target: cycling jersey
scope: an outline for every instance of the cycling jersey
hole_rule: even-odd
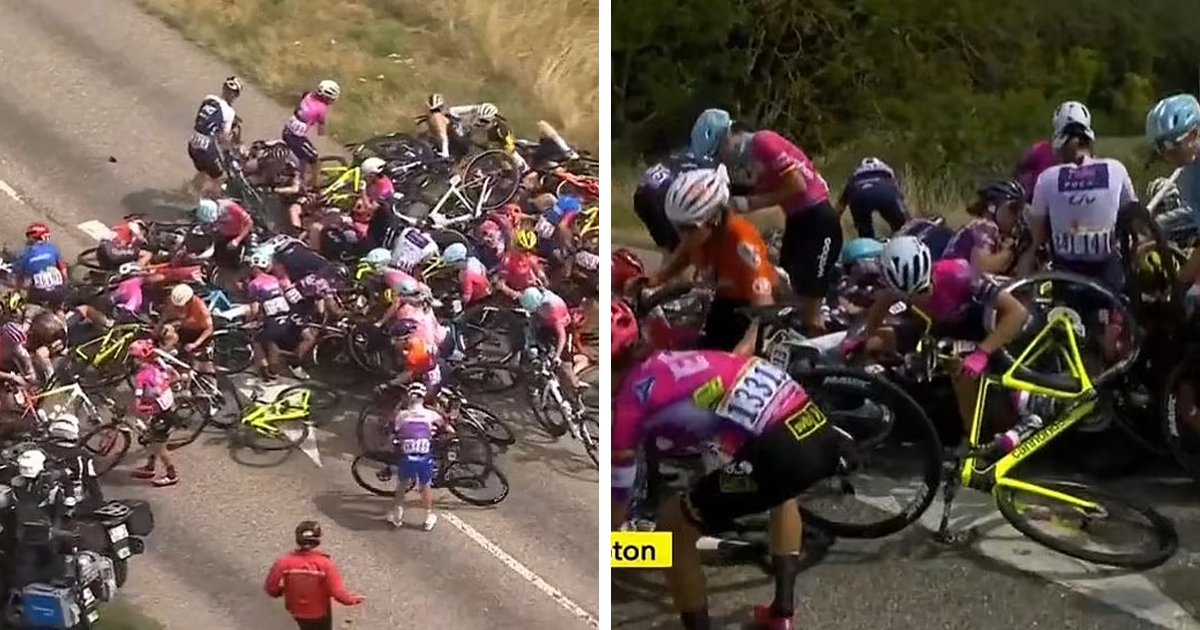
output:
[[[469,304],[477,300],[490,296],[493,291],[488,277],[487,270],[479,259],[475,257],[470,257],[466,261],[459,273],[460,291],[463,302]]]
[[[1000,229],[995,221],[985,218],[976,218],[958,230],[950,240],[940,258],[945,259],[959,258],[971,261],[974,251],[981,250],[987,253],[995,253],[999,248],[1002,238]]]
[[[776,272],[770,261],[766,245],[757,229],[745,217],[731,216],[723,227],[717,229],[698,251],[693,252],[691,263],[698,269],[711,269],[715,274],[718,297],[749,301],[756,297],[767,297],[773,295],[778,281]]]
[[[1126,167],[1116,159],[1087,157],[1079,164],[1061,164],[1050,167],[1038,177],[1029,213],[1032,221],[1049,221],[1051,248],[1054,259],[1070,262],[1101,262],[1114,258],[1117,254],[1115,229],[1118,212],[1122,205],[1138,200]]]
[[[454,119],[461,124],[468,126],[476,126],[480,121],[480,112],[483,105],[462,105],[460,106],[452,106],[447,111],[448,116]]]
[[[136,276],[120,281],[109,296],[114,308],[132,314],[140,313],[145,300],[143,289],[146,278]]]
[[[219,216],[214,228],[220,236],[230,239],[235,238],[245,229],[253,227],[253,219],[241,205],[230,199],[222,199],[218,201],[219,207]]]
[[[954,230],[936,221],[922,218],[914,218],[903,225],[893,236],[911,236],[919,239],[929,248],[932,256],[935,260],[941,258],[946,250],[948,244],[954,234]]]
[[[757,357],[745,358],[723,352],[700,351],[696,352],[660,352],[649,357],[624,378],[615,396],[611,433],[612,445],[612,500],[615,505],[626,503],[636,477],[636,452],[643,447],[671,454],[711,441],[722,456],[732,457],[750,440],[778,424],[796,417],[810,402],[807,393],[782,370]]]
[[[664,207],[666,193],[674,179],[682,173],[712,166],[712,160],[698,157],[686,150],[673,152],[661,161],[651,166],[644,171],[637,187],[637,191],[654,191],[660,207]]]
[[[294,279],[301,279],[310,275],[328,276],[331,266],[330,262],[316,252],[297,241],[292,241],[275,251],[274,259],[286,272],[288,277]]]
[[[157,360],[143,363],[135,375],[134,392],[135,407],[138,412],[149,415],[154,415],[169,411],[174,408],[175,403],[171,386],[171,372]]]
[[[893,174],[887,170],[875,170],[856,171],[847,182],[840,196],[839,205],[849,207],[855,226],[856,231],[860,237],[874,238],[873,212],[879,212],[893,232],[899,229],[907,219],[907,211],[904,204],[902,192]]]
[[[317,274],[309,274],[301,278],[294,285],[295,291],[285,291],[285,296],[290,300],[295,298],[295,302],[289,302],[293,310],[304,317],[314,317],[317,313],[317,305],[324,300],[334,294],[333,288],[327,278]]]
[[[829,199],[829,186],[805,153],[784,137],[773,131],[757,131],[750,140],[749,153],[753,161],[751,167],[755,174],[755,187],[764,190],[772,190],[779,187],[784,176],[797,169],[806,184],[806,190],[793,199],[788,200],[781,204],[787,214],[795,214]]]
[[[541,266],[539,258],[531,253],[511,251],[504,255],[499,264],[498,275],[510,289],[519,292],[531,287],[538,285],[539,281]]]
[[[938,324],[956,324],[976,314],[981,314],[979,309],[992,301],[1000,291],[1000,285],[989,276],[974,269],[966,259],[947,259],[935,262],[932,269],[932,281],[931,290],[924,295],[910,296],[909,301]]]
[[[231,133],[236,116],[234,108],[222,97],[208,94],[202,102],[197,112],[193,127],[195,134],[212,139],[220,133]]]
[[[62,269],[64,262],[60,252],[56,245],[47,241],[42,241],[30,245],[20,253],[14,262],[14,269],[18,277],[28,279],[34,289],[40,292],[54,291],[66,285]]]
[[[1042,172],[1055,165],[1059,164],[1061,160],[1055,150],[1051,141],[1045,140],[1036,143],[1032,146],[1018,164],[1016,171],[1017,179],[1026,192],[1025,202],[1032,202],[1035,185]]]
[[[247,286],[247,295],[253,301],[259,303],[263,311],[264,320],[282,322],[287,320],[291,312],[290,303],[299,302],[301,298],[299,291],[292,287],[285,287],[277,277],[267,273],[260,273],[251,279]]]
[[[532,315],[535,325],[548,330],[567,329],[571,321],[570,309],[564,300],[556,294],[548,290],[543,290],[544,295],[542,304]]]
[[[417,323],[414,335],[426,342],[429,347],[435,349],[441,346],[449,332],[438,320],[432,309],[422,305],[407,303],[402,303],[398,308],[395,315],[395,322],[407,320]]]
[[[300,138],[307,137],[308,133],[312,128],[321,126],[326,123],[329,105],[313,93],[309,92],[304,94],[284,127],[283,132],[284,137],[290,136]]]
[[[439,246],[429,235],[414,227],[406,227],[397,236],[392,246],[392,260],[393,264],[411,273],[418,270],[420,266],[439,253]]]
[[[403,478],[416,480],[419,484],[426,485],[431,481],[433,468],[432,445],[436,425],[441,419],[440,413],[419,405],[413,408],[398,411],[393,420],[393,430],[397,447],[398,465]]]
[[[34,376],[34,371],[31,356],[27,347],[28,340],[26,328],[22,323],[9,321],[3,324],[0,330],[0,364],[4,370],[18,373],[27,376]]]

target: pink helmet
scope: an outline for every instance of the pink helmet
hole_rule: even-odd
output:
[[[153,341],[148,339],[140,339],[130,344],[129,349],[129,355],[134,358],[143,360],[148,359],[154,356],[154,350],[155,346]]]
[[[616,355],[636,345],[639,340],[638,323],[631,308],[624,299],[613,299],[611,306],[611,334],[612,354]]]

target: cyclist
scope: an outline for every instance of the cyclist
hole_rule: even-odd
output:
[[[292,318],[291,304],[300,302],[302,298],[298,290],[270,273],[275,264],[268,252],[263,250],[255,250],[248,258],[250,276],[247,286],[247,295],[250,301],[250,319],[262,321],[262,328],[254,342],[257,365],[261,376],[267,381],[276,378],[272,368],[278,365],[281,350],[297,350],[297,355],[303,357],[315,344],[316,330],[309,328],[301,328]],[[289,366],[295,378],[303,380],[308,378],[298,360]]]
[[[785,209],[786,221],[780,255],[781,266],[787,272],[792,289],[798,294],[807,327],[812,334],[824,334],[825,326],[820,307],[834,280],[832,272],[844,241],[837,212],[830,203],[828,185],[805,153],[782,136],[772,131],[753,131],[737,128],[725,110],[708,109],[698,117],[691,134],[691,152],[700,156],[717,157],[727,166],[737,169],[748,168],[757,173],[755,180],[756,195],[729,197],[730,208],[739,214],[780,205]]]
[[[195,295],[193,290],[188,284],[177,284],[171,290],[161,312],[158,333],[164,351],[173,352],[182,343],[181,354],[197,371],[205,373],[214,373],[211,339],[215,331],[212,315],[208,307],[200,297]]]
[[[277,236],[264,245],[263,252],[271,255],[275,263],[273,271],[277,277],[286,279],[294,285],[298,291],[300,299],[292,303],[293,310],[309,318],[316,318],[322,321],[330,314],[340,317],[341,311],[336,302],[334,287],[337,277],[337,272],[334,265],[297,239],[284,236]],[[292,292],[288,292],[289,300],[297,295]]]
[[[572,223],[582,210],[582,203],[577,197],[570,195],[564,195],[557,199],[552,207],[539,216],[533,229],[539,238],[539,253],[547,259],[563,262],[574,245],[574,236],[572,230]]]
[[[1084,104],[1076,101],[1068,101],[1059,105],[1052,119],[1053,133],[1051,139],[1040,141],[1034,144],[1018,164],[1014,172],[1014,178],[1026,193],[1025,202],[1032,202],[1035,184],[1042,172],[1061,162],[1060,149],[1066,140],[1061,133],[1067,125],[1074,124],[1090,129],[1092,125],[1090,112]]]
[[[286,215],[289,225],[297,236],[303,233],[303,211],[308,202],[308,198],[305,193],[305,184],[300,163],[289,147],[281,139],[269,142],[257,141],[251,147],[243,167],[248,180],[253,186],[268,188],[279,198],[280,206],[286,208]]]
[[[195,217],[199,223],[213,226],[215,232],[213,238],[215,260],[224,267],[232,269],[240,268],[241,250],[253,232],[254,222],[251,216],[242,206],[232,199],[202,199],[195,210]]]
[[[717,448],[725,465],[694,482],[688,490],[667,500],[659,509],[656,530],[672,532],[674,553],[667,580],[684,629],[707,630],[710,626],[703,573],[696,542],[701,535],[728,531],[735,518],[770,510],[771,563],[775,574],[775,596],[771,606],[756,606],[753,613],[757,628],[793,629],[795,579],[800,569],[801,518],[795,496],[835,471],[842,441],[805,390],[780,369],[759,358],[739,356],[720,351],[652,352],[639,339],[639,326],[626,302],[614,299],[611,307],[612,369],[615,391],[612,427],[612,525],[615,530],[625,522],[631,489],[637,476],[638,451],[683,450],[711,441]]]
[[[67,295],[68,265],[57,246],[50,242],[50,229],[44,223],[33,223],[25,230],[26,248],[18,254],[14,262],[14,272],[18,285],[26,291],[27,299],[31,302],[44,305],[55,310],[60,310],[64,305]]]
[[[967,213],[975,218],[955,233],[948,243],[940,259],[960,258],[968,261],[979,271],[989,274],[1003,274],[1009,271],[1015,260],[1015,241],[1012,237],[1024,213],[1026,193],[1022,186],[1014,180],[994,180],[977,189],[975,202],[967,208]]]
[[[843,348],[849,354],[863,348],[876,352],[886,350],[903,331],[885,329],[883,325],[891,307],[898,302],[906,302],[931,319],[934,338],[978,342],[977,349],[963,359],[952,381],[965,429],[969,430],[973,417],[979,377],[987,370],[991,355],[1011,342],[1020,334],[1028,315],[1026,308],[1016,297],[1002,291],[995,281],[973,268],[968,261],[960,259],[934,261],[928,246],[915,237],[901,236],[890,238],[880,254],[885,290],[876,292],[873,304],[868,309],[865,327],[844,339]],[[989,305],[995,306],[996,321],[993,332],[988,333],[984,326],[984,309]]]
[[[873,215],[876,211],[886,221],[893,233],[899,230],[909,218],[909,214],[905,206],[903,194],[893,169],[881,159],[874,157],[867,157],[860,162],[848,180],[839,198],[838,205],[839,216],[849,208],[858,237],[875,238]]]
[[[513,238],[515,249],[506,253],[500,261],[497,269],[496,286],[499,292],[514,301],[518,301],[522,291],[532,286],[545,286],[549,284],[542,266],[541,259],[536,255],[537,237],[534,231],[522,229],[514,233]]]
[[[367,228],[367,232],[371,234],[373,243],[381,243],[391,219],[387,212],[380,213],[391,209],[396,197],[396,191],[392,179],[384,171],[386,163],[383,159],[372,157],[363,161],[361,168],[365,181],[359,197],[351,211],[351,216],[356,224]]]
[[[7,321],[0,328],[0,381],[20,387],[24,387],[37,382],[37,378],[32,357],[28,348],[28,323],[23,321]],[[5,394],[4,408],[20,411],[21,407],[11,394]]]
[[[714,169],[701,169],[682,173],[672,184],[666,198],[667,216],[680,232],[683,244],[649,280],[649,288],[657,287],[677,277],[690,266],[715,273],[716,293],[704,325],[700,347],[728,351],[744,356],[753,354],[759,325],[738,311],[745,306],[773,304],[778,282],[777,274],[769,259],[766,245],[758,231],[748,220],[729,209],[729,180],[724,164]]]
[[[883,284],[882,270],[879,258],[883,250],[883,242],[870,238],[859,237],[848,242],[842,252],[842,273],[836,293],[840,308],[848,314],[857,315],[869,306],[875,293]]]
[[[901,228],[894,233],[891,237],[902,236],[911,236],[917,238],[928,246],[935,260],[942,258],[948,245],[954,234],[954,230],[945,225],[945,219],[937,215],[930,217],[915,217],[906,222]]]
[[[409,226],[400,231],[392,245],[391,254],[391,266],[414,275],[418,274],[423,271],[424,267],[440,255],[440,248],[430,235],[415,227]]]
[[[568,306],[562,298],[548,289],[529,287],[521,293],[519,301],[521,308],[529,313],[531,331],[535,342],[549,347],[553,353],[550,358],[553,366],[557,368],[560,377],[570,393],[579,391],[579,384],[576,378],[574,368],[574,349],[571,343],[572,329],[572,315]]]
[[[188,154],[197,172],[192,183],[192,188],[206,198],[219,196],[224,172],[222,154],[230,151],[236,141],[234,129],[237,116],[232,104],[242,93],[242,83],[235,75],[226,79],[222,85],[221,96],[209,95],[204,98],[197,112],[193,126],[193,133],[188,143]]]
[[[325,134],[329,109],[332,103],[336,102],[340,96],[341,90],[337,82],[327,79],[319,82],[317,88],[311,92],[304,93],[282,130],[281,137],[295,155],[305,173],[305,178],[310,189],[317,189],[317,178],[319,170],[315,166],[320,158],[308,135],[309,131],[315,128],[319,136]]]
[[[397,469],[402,482],[397,486],[394,508],[386,515],[386,520],[396,528],[403,527],[404,504],[410,480],[420,495],[426,515],[423,523],[424,531],[430,531],[437,521],[431,484],[433,477],[434,457],[432,451],[432,443],[438,430],[442,430],[453,433],[453,427],[441,413],[424,405],[429,391],[423,383],[415,382],[408,385],[404,402],[397,406],[393,418],[394,441],[397,447]]]
[[[127,215],[122,222],[111,228],[111,233],[101,239],[97,248],[97,261],[103,269],[116,269],[122,264],[135,262],[144,267],[150,263],[153,254],[146,246],[146,222],[136,215]]]
[[[454,243],[447,246],[442,256],[442,261],[459,272],[460,294],[463,306],[486,298],[492,295],[492,287],[488,277],[487,270],[479,259],[469,255],[466,245],[459,243]]]
[[[1167,162],[1181,171],[1176,182],[1181,200],[1181,208],[1156,218],[1161,226],[1172,231],[1189,228],[1193,232],[1200,227],[1200,163],[1196,162],[1200,154],[1200,103],[1191,94],[1175,94],[1161,100],[1148,112],[1145,123],[1145,137],[1156,153],[1164,157]],[[1179,276],[1182,282],[1200,282],[1200,251],[1194,248]]]
[[[29,321],[27,346],[30,352],[34,370],[40,383],[46,386],[53,378],[55,373],[54,358],[61,355],[66,346],[67,334],[67,323],[58,313],[33,307],[28,309],[26,316]]]
[[[166,445],[172,429],[181,424],[175,412],[175,399],[170,385],[177,375],[154,354],[154,343],[146,338],[130,343],[129,355],[140,362],[134,381],[134,394],[133,409],[139,414],[148,418],[149,429],[145,435],[149,452],[146,464],[133,470],[133,476],[140,479],[150,479],[155,487],[166,487],[178,484],[177,469]],[[159,475],[157,465],[160,461],[164,467],[164,473]]]
[[[634,211],[647,230],[655,244],[664,253],[669,253],[679,246],[679,236],[666,216],[665,203],[667,192],[671,184],[679,174],[701,168],[711,167],[712,160],[697,157],[685,149],[674,152],[645,170],[634,193],[633,202]]]
[[[144,292],[147,285],[152,284],[153,276],[144,274],[142,269],[137,263],[130,262],[121,265],[117,272],[117,284],[108,296],[113,318],[117,323],[130,323],[138,321],[145,312],[144,307],[146,303]]]

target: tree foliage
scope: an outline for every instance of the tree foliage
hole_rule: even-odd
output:
[[[888,147],[893,158],[924,170],[976,171],[1010,165],[1031,140],[1048,135],[1053,108],[1064,99],[1082,100],[1091,107],[1099,135],[1140,135],[1146,110],[1165,93],[1195,90],[1200,68],[1200,15],[1192,0],[1007,0],[613,0],[613,133],[620,145],[637,153],[657,153],[681,145],[696,114],[706,107],[721,106],[752,126],[777,129],[818,155],[844,146]]]

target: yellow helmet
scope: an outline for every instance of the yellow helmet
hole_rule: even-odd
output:
[[[537,236],[535,232],[528,229],[520,229],[515,232],[514,237],[514,244],[520,249],[526,251],[531,251],[535,249],[537,245]]]
[[[1156,248],[1151,244],[1147,244],[1140,256],[1138,262],[1138,271],[1147,275],[1155,275],[1166,274],[1162,257]],[[1180,269],[1180,257],[1175,255],[1176,251],[1174,247],[1171,247],[1169,256],[1170,260],[1168,264],[1172,268],[1170,272],[1178,272]]]

